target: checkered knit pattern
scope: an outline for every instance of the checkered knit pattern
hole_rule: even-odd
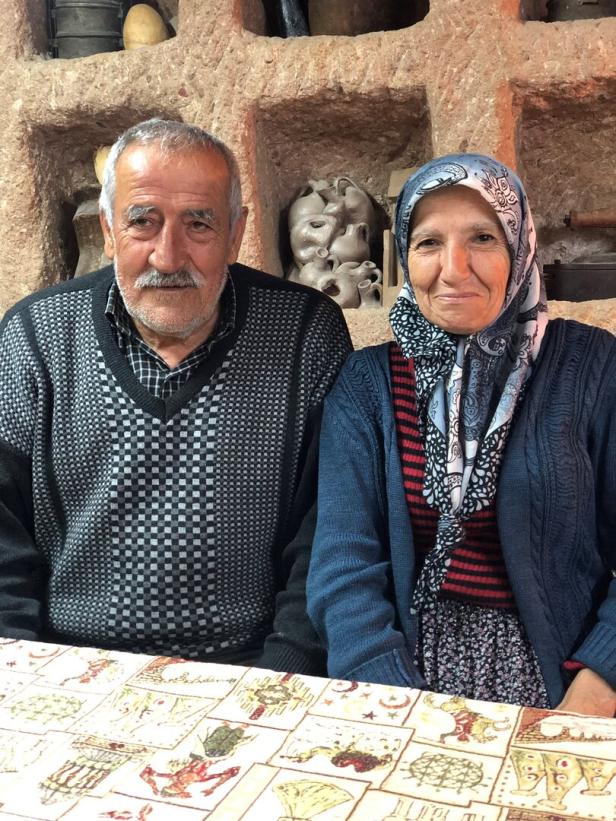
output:
[[[220,317],[213,334],[180,362],[175,368],[170,368],[166,363],[137,333],[122,299],[116,282],[113,282],[109,290],[105,313],[112,325],[116,342],[126,357],[131,368],[139,380],[149,392],[160,398],[165,399],[186,382],[201,362],[205,360],[213,346],[232,330],[235,320],[235,294],[232,280],[228,279],[227,284],[221,296],[221,308]]]
[[[237,265],[231,270],[238,301],[235,328],[215,345],[187,381],[166,400],[152,396],[139,381],[115,341],[104,311],[112,274],[109,268],[26,299],[5,317],[0,338],[0,445],[31,465],[34,540],[45,566],[47,598],[39,634],[67,641],[197,658],[219,658],[258,651],[272,627],[274,600],[281,578],[280,555],[293,534],[292,517],[310,422],[349,350],[348,334],[338,306],[314,292]]]

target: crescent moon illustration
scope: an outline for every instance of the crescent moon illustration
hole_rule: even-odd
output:
[[[408,696],[406,696],[403,702],[397,704],[389,702],[385,702],[381,699],[378,704],[387,709],[392,709],[394,710],[401,709],[407,706],[411,703],[411,698]]]
[[[29,651],[29,657],[32,658],[39,659],[48,658],[55,655],[59,652],[59,648],[55,647],[41,653],[36,653],[33,651]]]
[[[332,688],[334,692],[350,692],[356,690],[359,685],[357,681],[351,681],[353,682],[349,682],[349,686],[345,688]]]

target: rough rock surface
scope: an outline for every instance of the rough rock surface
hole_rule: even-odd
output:
[[[55,61],[46,57],[45,0],[3,0],[0,34],[0,98],[3,114],[0,124],[0,314],[21,296],[73,273],[76,255],[70,220],[77,205],[97,191],[91,154],[126,127],[153,114],[194,122],[217,132],[238,154],[251,216],[240,259],[280,275],[284,256],[285,213],[299,186],[310,177],[347,173],[383,204],[391,171],[419,163],[438,153],[462,150],[487,152],[518,168],[526,183],[537,222],[543,261],[568,260],[583,252],[616,248],[616,231],[585,229],[573,233],[561,223],[566,212],[614,205],[616,154],[616,18],[550,24],[537,21],[546,8],[543,0],[431,0],[427,17],[409,28],[350,37],[275,38],[265,36],[261,0],[167,0],[160,8],[179,14],[178,36],[154,47]],[[614,309],[613,301],[589,308],[591,321]],[[362,314],[353,324],[366,330],[378,321]]]

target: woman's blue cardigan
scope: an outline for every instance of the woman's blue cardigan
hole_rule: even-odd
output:
[[[497,494],[497,521],[505,561],[517,608],[540,663],[552,707],[560,702],[569,680],[561,664],[568,659],[576,659],[597,672],[616,689],[616,355],[616,339],[607,332],[567,320],[550,321],[525,395],[514,420],[500,472]],[[393,412],[387,344],[362,350],[350,356],[325,404],[321,440],[318,519],[307,586],[308,612],[327,647],[329,676],[420,688],[426,685],[414,663],[417,618],[411,614],[411,599],[416,573],[412,532],[404,493]]]

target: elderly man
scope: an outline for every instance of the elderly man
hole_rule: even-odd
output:
[[[297,533],[313,501],[316,436],[321,404],[351,346],[339,307],[322,294],[235,264],[245,224],[237,166],[229,149],[201,128],[152,119],[125,131],[110,152],[100,201],[106,252],[114,266],[29,296],[7,312],[0,333],[0,636],[50,640],[263,666],[298,672],[320,672],[321,652],[303,609],[308,542]]]

